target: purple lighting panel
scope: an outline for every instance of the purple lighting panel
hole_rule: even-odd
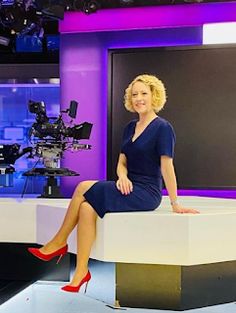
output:
[[[61,33],[97,32],[100,31],[116,31],[123,30],[146,29],[174,27],[199,26],[208,23],[227,22],[236,21],[236,2],[230,2],[226,3],[210,3],[174,5],[163,6],[143,7],[109,9],[103,9],[99,10],[95,13],[90,14],[86,14],[82,12],[67,12],[65,15],[64,20],[60,22],[59,29]]]

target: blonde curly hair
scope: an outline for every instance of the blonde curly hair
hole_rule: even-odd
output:
[[[133,108],[132,101],[132,88],[134,84],[135,83],[139,81],[150,87],[152,95],[152,106],[154,110],[156,113],[160,111],[164,106],[166,102],[166,98],[167,98],[165,87],[161,80],[156,77],[157,76],[146,74],[141,74],[143,75],[138,75],[129,85],[126,89],[125,91],[124,100],[124,104],[126,109],[131,112],[136,112]]]

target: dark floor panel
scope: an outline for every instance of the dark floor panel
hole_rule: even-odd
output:
[[[33,281],[22,281],[4,280],[0,280],[0,305],[2,304],[9,299],[25,288],[29,286],[32,282]]]

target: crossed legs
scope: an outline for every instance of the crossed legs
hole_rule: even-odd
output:
[[[77,254],[76,267],[73,278],[70,284],[72,286],[76,286],[88,272],[88,262],[92,245],[95,239],[96,235],[96,226],[97,214],[94,210],[92,206],[87,202],[83,202],[80,207],[79,214],[79,219],[77,231]]]
[[[71,285],[76,285],[84,277],[88,270],[88,262],[92,244],[95,238],[96,232],[96,224],[97,214],[89,203],[85,201],[83,194],[97,181],[84,181],[79,184],[76,188],[68,208],[64,219],[62,224],[60,228],[54,237],[46,244],[40,249],[41,252],[46,254],[51,253],[56,250],[66,245],[67,239],[70,234],[77,224],[78,225],[77,234],[77,263],[75,273],[71,283]]]

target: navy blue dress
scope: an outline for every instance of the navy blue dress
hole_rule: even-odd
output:
[[[162,118],[158,117],[151,121],[141,134],[136,140],[132,142],[132,138],[134,134],[137,120],[133,120],[125,127],[121,149],[121,153],[124,153],[127,159],[128,178],[133,182],[133,191],[127,195],[122,195],[116,186],[116,182],[112,181],[98,181],[83,195],[101,218],[108,212],[121,212],[144,211],[151,211],[156,209],[160,204],[162,196],[162,179],[160,167],[160,157],[165,154],[173,159],[175,140],[175,134],[173,128],[169,122]]]

